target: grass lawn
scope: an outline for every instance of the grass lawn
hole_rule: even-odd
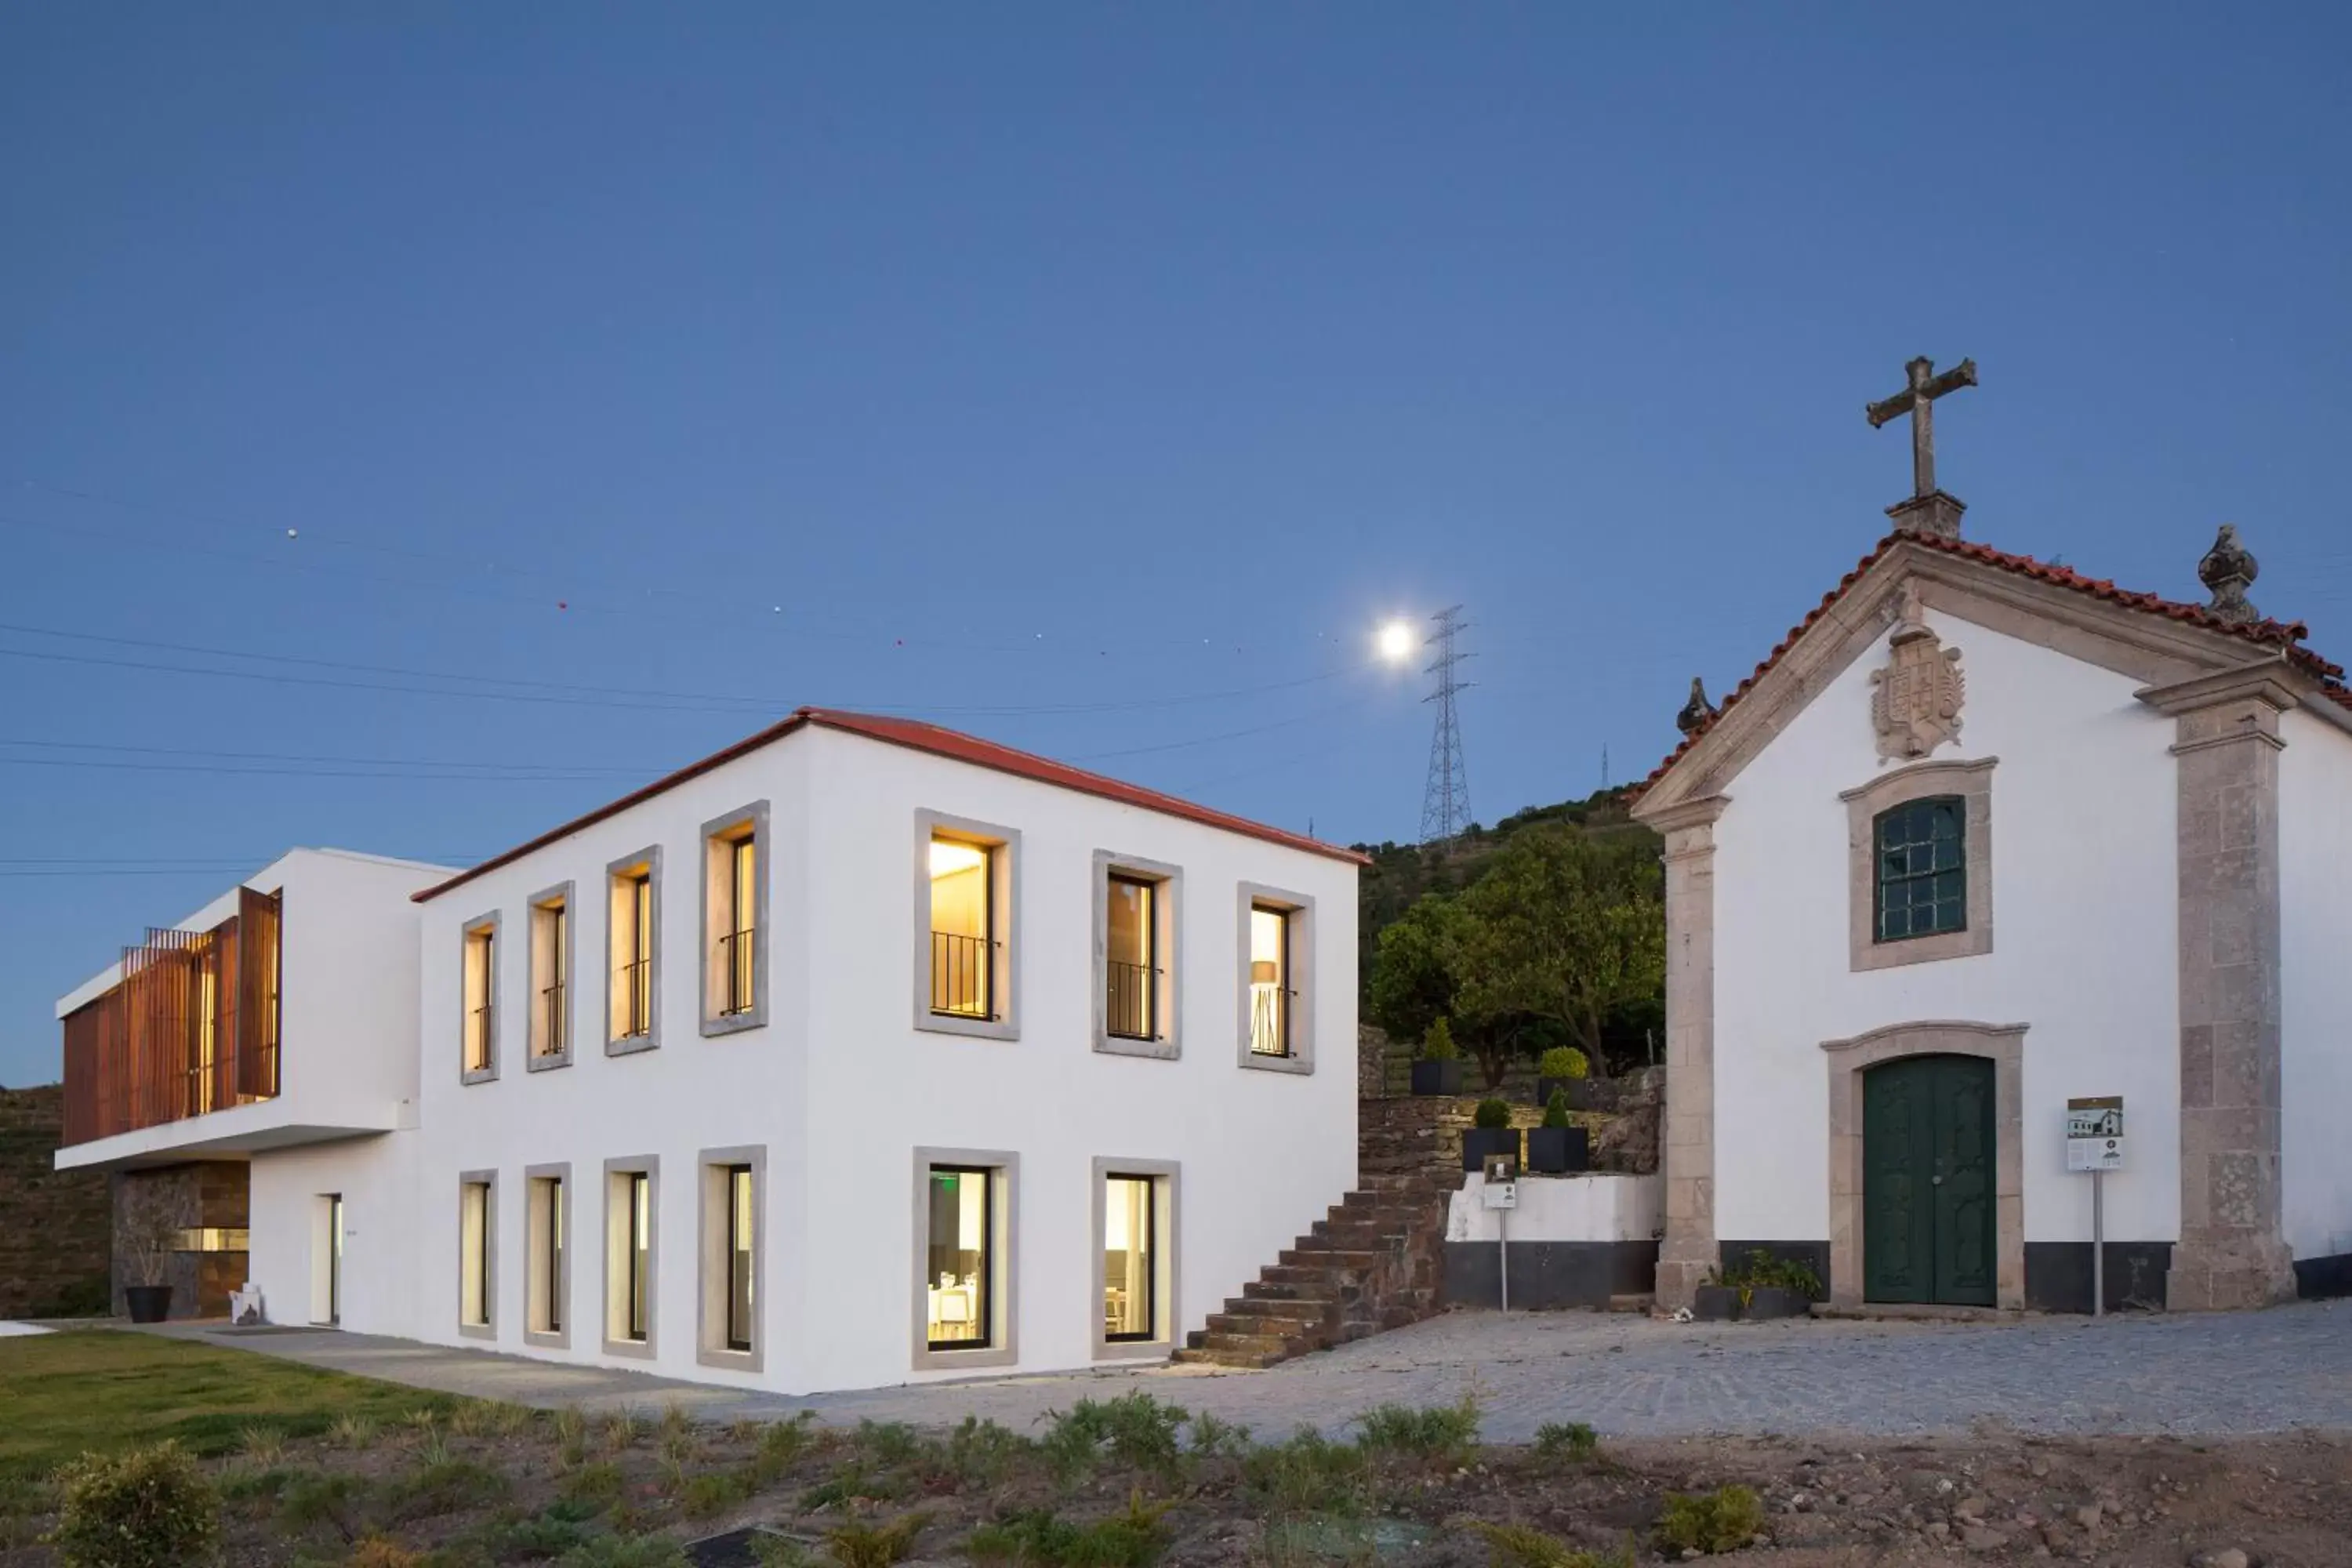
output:
[[[268,1357],[139,1333],[106,1331],[71,1331],[0,1340],[0,1483],[39,1478],[86,1451],[119,1449],[171,1437],[203,1458],[229,1454],[247,1428],[273,1429],[291,1438],[323,1433],[336,1417],[351,1414],[390,1423],[419,1409],[452,1410],[460,1401],[415,1389],[311,1368]]]

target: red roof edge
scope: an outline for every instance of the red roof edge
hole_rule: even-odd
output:
[[[783,720],[410,897],[423,903],[652,798],[709,771],[813,725],[916,750],[1360,866],[1371,863],[1361,852],[1235,816],[952,730],[918,721],[804,706]]]
[[[1899,531],[1885,536],[1770,651],[1704,721],[1693,729],[1628,795],[1628,803],[1639,800],[1785,657],[1789,650],[1854,586],[1893,547],[1903,542],[1990,565],[2114,603],[2281,650],[2289,663],[2317,679],[2331,700],[2352,710],[2352,693],[2344,687],[2345,669],[2299,645],[2308,634],[2305,623],[2266,619],[2243,623],[2224,620],[2204,606],[2166,599],[2158,595],[2118,588],[2111,581],[2088,577],[2067,568],[1972,542]]]

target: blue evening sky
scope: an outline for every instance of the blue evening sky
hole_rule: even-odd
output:
[[[1877,538],[1910,476],[1905,435],[1862,420],[1913,354],[1978,359],[1984,384],[1939,406],[1943,476],[1977,538],[2184,597],[2218,522],[2236,520],[2264,564],[2255,600],[2352,651],[2352,547],[2340,462],[2352,414],[2352,139],[2343,110],[2352,13],[2342,6],[1826,6],[12,5],[0,17],[0,1082],[55,1076],[54,996],[292,843],[460,860],[493,852],[810,701],[906,710],[1340,841],[1414,835],[1429,739],[1422,676],[1371,668],[1368,641],[1382,617],[1469,605],[1468,778],[1483,821],[1654,763],[1694,671],[1720,694]]]

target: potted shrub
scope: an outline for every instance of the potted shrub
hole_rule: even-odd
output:
[[[1554,1047],[1544,1051],[1538,1058],[1537,1103],[1548,1107],[1556,1093],[1566,1092],[1570,1109],[1593,1109],[1587,1101],[1589,1061],[1581,1051],[1570,1047]]]
[[[119,1187],[119,1241],[132,1281],[125,1285],[125,1301],[131,1322],[138,1323],[162,1322],[168,1317],[173,1289],[167,1279],[170,1263],[179,1247],[182,1227],[169,1194],[160,1182],[150,1180],[127,1183]]]
[[[1731,1268],[1712,1272],[1708,1283],[1698,1287],[1693,1315],[1702,1321],[1760,1321],[1807,1315],[1811,1302],[1824,1294],[1819,1276],[1803,1261],[1776,1257],[1763,1248],[1752,1248]]]
[[[1591,1165],[1588,1130],[1570,1123],[1568,1097],[1564,1089],[1554,1089],[1547,1103],[1541,1126],[1526,1132],[1528,1170],[1539,1173],[1560,1174],[1587,1171]]]
[[[1458,1096],[1462,1090],[1462,1067],[1447,1018],[1441,1016],[1433,1021],[1425,1034],[1411,1068],[1411,1090],[1414,1096]]]
[[[1481,1172],[1488,1155],[1507,1155],[1517,1165],[1520,1157],[1519,1133],[1510,1126],[1511,1109],[1507,1101],[1491,1097],[1479,1102],[1474,1114],[1474,1125],[1463,1134],[1463,1169],[1466,1172]]]

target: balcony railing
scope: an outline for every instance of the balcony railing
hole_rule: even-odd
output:
[[[240,889],[238,913],[207,931],[151,929],[142,943],[123,950],[119,984],[63,1019],[65,1088],[64,1145],[74,1145],[276,1097],[279,1089],[281,918],[278,897]]]
[[[466,1068],[468,1072],[488,1069],[492,1065],[492,1051],[494,1014],[492,1005],[486,1004],[471,1010],[467,1017]]]
[[[539,1054],[544,1056],[562,1055],[568,1047],[568,1029],[567,986],[560,982],[541,988],[540,994],[541,1026]]]
[[[733,1016],[752,1011],[756,1002],[755,990],[756,928],[747,928],[719,937],[717,954],[721,973],[719,1016]]]
[[[992,1021],[992,965],[994,943],[983,937],[935,931],[931,932],[931,966],[930,1007],[934,1014]]]
[[[1159,972],[1150,966],[1110,960],[1107,962],[1108,982],[1106,1028],[1110,1037],[1135,1039],[1156,1038],[1156,998]]]
[[[616,999],[620,1004],[614,1038],[626,1038],[648,1035],[651,1031],[651,960],[644,959],[616,966]]]
[[[1291,1056],[1291,1002],[1297,993],[1276,984],[1260,983],[1252,984],[1253,1001],[1250,1048],[1253,1054],[1272,1057]]]

